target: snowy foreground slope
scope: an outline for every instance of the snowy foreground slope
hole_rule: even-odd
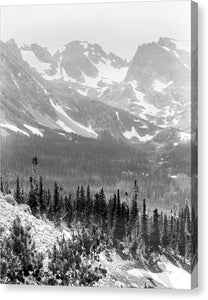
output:
[[[148,268],[145,262],[126,259],[121,253],[119,254],[113,249],[107,249],[100,254],[100,262],[107,271],[107,275],[98,281],[96,286],[101,287],[111,287],[154,288],[191,289],[191,275],[180,266],[180,264],[174,264],[164,255],[160,255],[158,265],[160,270],[156,272]],[[31,233],[38,251],[45,253],[47,249],[51,249],[58,239],[65,237],[65,239],[70,239],[71,235],[70,229],[66,228],[55,228],[54,224],[46,219],[44,220],[38,219],[31,214],[28,206],[24,204],[20,205],[17,205],[11,196],[5,196],[0,195],[0,228],[4,229],[3,234],[7,235],[10,233],[9,229],[11,226],[14,219],[18,215],[23,225],[30,225]],[[47,269],[47,256],[44,259],[44,265]]]

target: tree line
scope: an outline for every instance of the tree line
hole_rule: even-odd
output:
[[[16,181],[15,199],[18,204],[26,203],[30,206],[32,214],[37,217],[47,218],[59,226],[64,222],[68,227],[72,227],[79,223],[86,228],[91,229],[95,224],[107,238],[108,241],[115,247],[121,249],[127,248],[127,252],[135,258],[146,257],[150,258],[151,254],[163,251],[168,251],[173,254],[181,257],[184,261],[193,258],[197,251],[197,217],[193,209],[191,211],[188,203],[177,212],[161,213],[155,208],[152,215],[148,214],[146,209],[147,201],[139,198],[139,188],[136,179],[134,182],[133,194],[130,205],[127,201],[121,199],[119,190],[112,196],[107,199],[103,188],[98,192],[92,195],[89,184],[86,189],[82,186],[78,186],[75,196],[70,195],[64,195],[62,188],[55,182],[53,190],[44,187],[43,182],[41,177],[37,178],[37,172],[38,158],[34,157],[32,163],[32,171],[33,175],[29,179],[29,191],[27,195],[22,189],[21,191],[19,177]],[[1,177],[1,191],[4,192],[4,185]]]

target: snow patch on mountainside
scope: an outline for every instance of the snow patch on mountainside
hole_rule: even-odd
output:
[[[16,80],[13,74],[11,74],[13,81],[15,85],[18,89],[18,90],[22,90],[21,89]]]
[[[173,81],[167,82],[169,83],[164,83],[158,80],[155,80],[153,84],[153,87],[155,91],[159,93],[165,94],[167,93],[163,90],[165,89],[170,85],[174,82]]]
[[[178,132],[180,133],[178,134],[181,141],[186,142],[191,140],[191,133],[182,132]]]
[[[123,132],[124,137],[128,139],[130,139],[134,137],[135,137],[141,141],[141,142],[145,142],[150,140],[154,137],[152,136],[148,134],[147,134],[144,136],[140,136],[137,132],[134,126],[131,129],[131,131],[125,130],[127,131]]]
[[[153,105],[144,100],[145,95],[141,92],[137,90],[137,82],[134,80],[131,82],[130,83],[132,87],[136,97],[139,101],[140,102],[134,102],[134,104],[138,105],[143,107],[144,112],[141,114],[142,118],[146,118],[143,116],[146,114],[153,115],[157,115],[157,114],[160,110]]]
[[[178,53],[174,50],[173,51],[174,55],[178,58],[180,57]]]
[[[84,74],[83,75],[83,76],[85,80],[85,85],[94,88],[99,88],[98,82],[102,82],[106,84],[112,84],[115,82],[117,83],[122,81],[125,77],[127,73],[128,67],[118,68],[113,67],[109,59],[103,59],[98,62],[99,63],[94,63],[90,58],[88,52],[85,54],[91,63],[98,71],[98,76],[94,77],[90,77]]]
[[[47,94],[47,91],[42,84],[33,77],[34,81],[42,88],[45,94]]]
[[[190,67],[186,64],[184,64],[185,67],[190,70]]]
[[[62,129],[68,133],[74,133],[76,132],[67,126],[66,125],[63,121],[59,120],[55,122],[62,128]]]
[[[181,268],[177,267],[170,262],[164,259],[161,263],[161,265],[163,269],[163,271],[159,273],[154,273],[149,270],[139,269],[132,269],[127,272],[132,275],[141,278],[139,277],[144,277],[151,278],[155,281],[160,283],[167,288],[178,289],[190,289],[191,287],[191,276],[188,272]]]
[[[116,111],[115,113],[117,117],[118,122],[120,120],[119,115],[120,114]]]
[[[51,98],[49,99],[52,106],[55,110],[60,119],[60,121],[59,119],[56,123],[61,126],[61,128],[65,130],[67,132],[72,132],[72,131],[77,134],[85,136],[87,134],[88,138],[89,137],[97,138],[98,134],[94,131],[91,125],[91,124],[87,127],[78,122],[75,121],[67,115],[62,106],[57,103],[55,104]],[[63,117],[64,117],[62,120],[61,119]],[[67,121],[67,125],[66,123]],[[70,123],[70,127],[69,125]]]
[[[27,62],[31,67],[35,68],[37,72],[38,72],[42,75],[44,75],[46,70],[48,70],[49,69],[51,64],[50,63],[46,63],[39,60],[33,52],[34,51],[28,50],[21,50],[21,52],[23,60]]]
[[[84,41],[86,42],[80,42],[80,44],[84,47],[85,51],[88,47],[88,42]]]
[[[170,50],[168,47],[164,46],[162,48],[167,51],[169,52]]]
[[[8,123],[7,122],[5,123],[0,124],[0,127],[6,128],[16,133],[20,133],[25,135],[29,137],[29,134],[26,132],[20,129],[16,126]]]
[[[33,134],[43,137],[43,134],[39,129],[29,125],[25,124],[24,123],[24,127],[25,127],[33,133]]]
[[[84,91],[80,89],[77,89],[77,92],[82,95],[85,96],[87,96],[87,91]]]

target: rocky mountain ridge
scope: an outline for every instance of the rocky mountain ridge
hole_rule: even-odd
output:
[[[26,135],[35,134],[42,136],[51,130],[64,137],[71,139],[74,134],[90,138],[99,138],[104,132],[115,138],[132,143],[141,143],[154,141],[156,137],[173,123],[169,118],[169,113],[176,119],[180,117],[184,119],[184,107],[189,107],[188,99],[184,100],[183,109],[175,112],[172,107],[160,104],[161,108],[156,108],[159,102],[153,103],[147,102],[146,97],[142,92],[138,90],[138,86],[144,86],[145,81],[136,77],[137,73],[134,69],[135,64],[139,66],[137,53],[130,64],[112,53],[107,55],[99,45],[76,41],[68,44],[63,48],[50,50],[36,45],[18,47],[13,39],[5,43],[1,42],[1,109],[1,131],[3,135],[17,133]],[[186,127],[181,133],[180,128],[176,128],[174,143],[190,140],[190,134]],[[160,85],[160,91],[155,92],[169,101],[176,102],[165,92],[174,84],[170,83],[165,87]],[[90,83],[90,90],[86,92],[86,77]],[[124,69],[127,74],[125,78],[120,76]],[[127,92],[131,94],[133,98],[126,99]],[[97,95],[105,88],[103,96]],[[177,102],[177,108],[183,105]],[[166,118],[165,125],[161,120]],[[167,47],[167,41],[163,47]],[[181,69],[181,63],[177,62]],[[169,134],[169,130],[164,131]]]

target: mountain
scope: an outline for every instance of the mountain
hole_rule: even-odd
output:
[[[187,50],[189,47],[175,40],[167,38],[160,38],[158,42],[153,42],[139,46],[127,72],[125,79],[101,97],[102,101],[113,106],[122,108],[124,110],[128,111],[136,116],[140,116],[150,122],[163,128],[170,127],[177,128],[189,134],[190,128],[191,121],[190,110],[190,54]]]
[[[133,144],[152,142],[156,144],[163,144],[173,138],[172,144],[190,140],[190,135],[188,125],[190,105],[189,92],[189,76],[187,56],[187,51],[177,49],[175,44],[172,40],[165,38],[156,43],[145,44],[139,47],[130,64],[113,53],[106,54],[99,45],[77,41],[71,42],[60,48],[45,48],[35,44],[18,47],[14,40],[0,43],[1,57],[1,120],[0,125],[2,134],[7,135],[13,133],[18,133],[27,136],[34,134],[43,137],[51,132],[58,134],[70,140],[76,135],[96,139],[108,135],[118,140]],[[174,127],[174,134],[168,129]]]
[[[110,86],[112,86],[124,79],[128,68],[128,64],[126,61],[112,53],[106,54],[98,44],[91,44],[87,42],[73,41],[59,48],[44,48],[36,44],[33,44],[29,46],[25,45],[21,46],[21,53],[24,60],[28,62],[30,66],[35,68],[42,76],[45,80],[61,80],[69,82],[69,86],[77,90],[81,95],[94,97],[101,96],[106,89]]]
[[[84,96],[74,90],[63,80],[45,80],[37,70],[33,68],[23,59],[22,50],[18,48],[15,42],[12,40],[6,43],[1,42],[1,122],[1,129],[3,134],[15,132],[28,136],[32,134],[43,136],[52,131],[67,138],[77,135],[89,138],[98,138],[106,134],[118,139],[125,141],[142,142],[150,140],[156,135],[159,128],[142,119],[120,109],[112,107],[95,99]],[[47,51],[42,50],[37,54],[46,61],[50,59]],[[36,44],[35,51],[39,51],[40,49]],[[110,58],[114,57],[111,53]],[[26,52],[31,50],[25,50]],[[118,62],[121,63],[118,58]]]

